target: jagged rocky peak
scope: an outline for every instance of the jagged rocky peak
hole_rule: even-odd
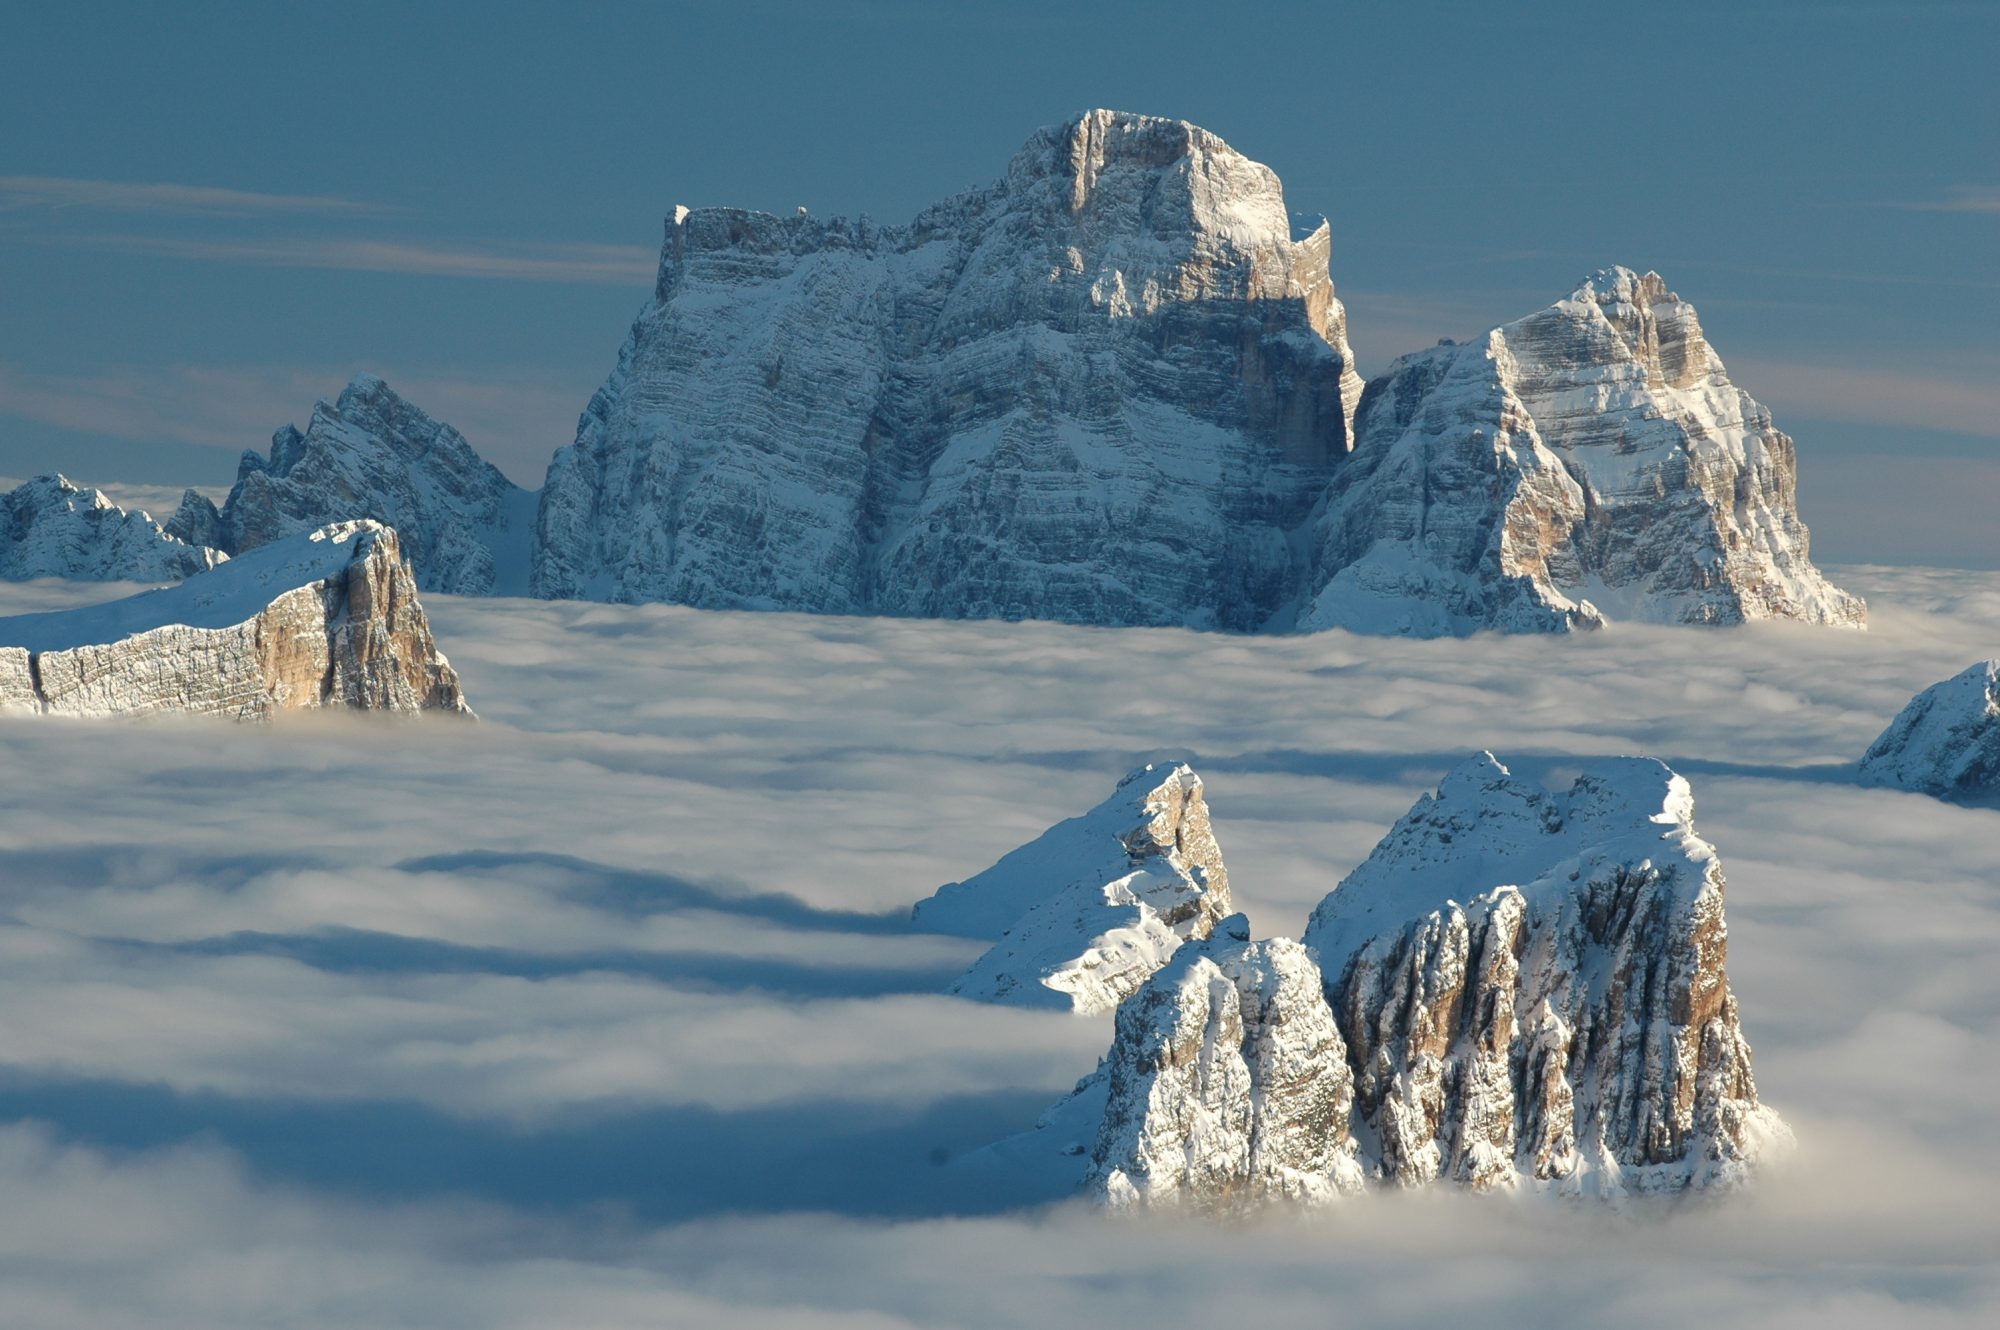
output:
[[[83,609],[0,619],[0,708],[49,714],[98,716],[174,712],[266,720],[281,711],[338,708],[470,715],[456,673],[436,646],[394,530],[362,520],[279,539],[178,585]]]
[[[1694,313],[1656,274],[1611,267],[1595,274],[1563,301],[1466,344],[1445,344],[1399,360],[1364,393],[1353,462],[1340,477],[1317,523],[1318,589],[1300,613],[1300,627],[1437,635],[1491,627],[1510,631],[1569,630],[1616,619],[1716,624],[1775,618],[1857,627],[1866,622],[1863,602],[1829,584],[1809,560],[1808,534],[1796,511],[1796,448],[1763,407],[1731,383]]]
[[[552,463],[540,510],[535,589],[544,595],[948,617],[1049,618],[1092,623],[1264,628],[1296,602],[1306,564],[1293,539],[1347,448],[1359,389],[1327,266],[1328,232],[1320,221],[1294,229],[1275,176],[1199,128],[1176,121],[1097,110],[1032,136],[995,185],[936,204],[906,226],[683,208],[669,218],[658,285],[569,446]]]
[[[956,994],[980,1000],[1090,1012],[1109,1011],[1153,975],[1186,939],[1206,937],[1232,907],[1227,872],[1211,829],[1201,779],[1186,765],[1158,763],[1128,773],[1110,797],[1083,816],[1064,821],[972,878],[941,887],[912,911],[917,928],[996,941],[950,989]]]
[[[364,519],[382,522],[402,532],[421,587],[453,594],[525,594],[536,498],[479,456],[455,429],[426,415],[374,375],[356,375],[334,402],[318,401],[305,431],[288,424],[273,435],[270,454],[244,453],[233,489],[220,509],[191,490],[168,528],[185,539],[208,541],[236,554],[335,522]]]
[[[44,577],[83,580],[171,581],[191,576],[214,566],[226,557],[217,549],[178,539],[145,512],[128,512],[97,490],[80,488],[58,473],[37,477],[0,496],[0,576],[13,581]]]
[[[1668,1193],[1741,1181],[1760,1157],[1790,1140],[1777,1116],[1759,1103],[1728,977],[1723,875],[1716,851],[1693,831],[1693,797],[1686,780],[1651,758],[1593,762],[1567,791],[1542,790],[1481,754],[1423,798],[1317,908],[1302,939],[1317,959],[1355,1073],[1355,1131],[1374,1145],[1367,1166],[1381,1181],[1405,1187],[1443,1181],[1478,1189],[1526,1185],[1574,1194]]]
[[[1911,790],[1958,802],[1987,804],[2000,801],[2000,660],[1987,660],[1918,693],[1871,745],[1860,762],[1859,777],[1866,784]]]
[[[1359,1190],[1365,1182],[1356,1143],[1348,1131],[1354,1093],[1345,1044],[1322,993],[1321,973],[1301,944],[1284,938],[1252,942],[1245,917],[1234,914],[1206,940],[1189,941],[1147,983],[1118,1007],[1114,1044],[1099,1072],[1106,1103],[1084,1181],[1086,1191],[1119,1208],[1171,1206],[1223,1213],[1274,1200],[1316,1205]]]

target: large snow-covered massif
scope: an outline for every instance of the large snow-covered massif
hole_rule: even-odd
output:
[[[1773,618],[1858,627],[1866,621],[1863,601],[1831,585],[1809,561],[1807,532],[1796,511],[1796,448],[1762,406],[1732,384],[1690,306],[1655,274],[1614,267],[1595,273],[1564,301],[1463,345],[1445,344],[1404,358],[1367,387],[1355,449],[1314,529],[1319,574],[1299,626],[1432,636],[1473,630],[1564,631],[1613,619],[1724,625]]]
[[[373,710],[469,713],[456,674],[436,646],[394,532],[374,522],[349,522],[273,542],[186,582],[106,604],[0,619],[0,708],[56,715],[98,716],[171,712],[266,720],[279,711],[341,707]]]
[[[221,507],[190,490],[167,528],[183,540],[240,554],[275,540],[340,522],[371,519],[396,529],[422,589],[462,594],[526,594],[536,496],[509,481],[452,427],[435,420],[394,392],[381,378],[358,374],[332,402],[318,401],[305,431],[287,424],[273,435],[269,457],[246,451],[235,483]]]
[[[59,1330],[707,1324],[765,1327],[1306,1324],[1626,1326],[1861,1324],[1980,1330],[2000,1316],[1997,1102],[2000,1098],[2000,814],[1854,783],[1853,760],[1918,688],[1991,653],[2000,635],[2000,576],[1841,568],[1833,577],[1872,601],[1867,634],[1767,622],[1719,633],[1637,624],[1568,640],[1256,636],[422,596],[483,723],[404,726],[330,713],[300,725],[78,725],[0,716],[0,1005],[0,1322]],[[1107,773],[1184,757],[1206,780],[1235,900],[1258,938],[1289,934],[1442,774],[1477,749],[1498,751],[1518,778],[1559,793],[1606,754],[1654,752],[1695,786],[1699,829],[1728,867],[1729,983],[1754,1046],[1757,1091],[1798,1133],[1797,1159],[1720,1203],[1626,1214],[1443,1186],[1378,1194],[1248,1226],[1108,1221],[1087,1204],[1033,1209],[1075,1187],[1094,1135],[1061,1188],[1029,1189],[1018,1171],[964,1175],[964,1156],[1023,1125],[1097,1065],[1113,1022],[943,995],[991,941],[912,930],[909,902],[1104,798]],[[59,608],[107,592],[103,585],[0,582],[0,613]]]
[[[39,578],[127,581],[172,581],[210,569],[225,557],[216,549],[179,540],[145,512],[127,512],[96,489],[80,489],[60,474],[36,477],[0,495],[0,578],[15,580]]]
[[[1187,122],[1098,110],[1033,135],[994,185],[943,201],[903,227],[716,208],[677,209],[669,221],[656,290],[543,490],[533,584],[539,595],[762,608],[1261,629],[1289,610],[1304,570],[1293,538],[1347,447],[1360,389],[1329,272],[1330,232],[1324,218],[1292,216],[1275,173]]]
[[[1184,764],[1160,763],[1137,768],[1122,779],[1113,794],[1089,813],[1064,821],[972,878],[943,886],[913,909],[914,926],[949,934],[997,940],[949,990],[979,1000],[1089,1012],[1109,1011],[1163,965],[1186,939],[1206,937],[1232,909],[1227,872],[1210,826],[1201,778]]]
[[[1859,765],[1859,776],[1864,783],[1900,788],[1965,802],[2000,800],[2000,660],[1985,660],[1916,694],[1869,747]]]

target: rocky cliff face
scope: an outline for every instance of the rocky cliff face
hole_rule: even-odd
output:
[[[1694,833],[1689,785],[1656,760],[1619,759],[1594,763],[1566,792],[1543,791],[1482,754],[1424,797],[1314,912],[1302,941],[1250,941],[1240,916],[1188,944],[1118,1008],[1114,1044],[1099,1068],[1028,1133],[985,1151],[985,1162],[1073,1178],[1109,1204],[1228,1210],[1267,1199],[1325,1202],[1367,1186],[1519,1189],[1608,1198],[1734,1186],[1791,1141],[1784,1124],[1759,1102],[1727,975],[1722,873],[1714,849]]]
[[[1084,1186],[1117,1207],[1184,1206],[1221,1213],[1275,1200],[1319,1204],[1363,1187],[1363,1173],[1348,1126],[1354,1090],[1343,1038],[1322,995],[1321,973],[1302,946],[1286,938],[1251,943],[1243,915],[1227,919],[1208,940],[1191,942],[1118,1009],[1115,1044],[1097,1075],[1105,1080],[1105,1106]]]
[[[1206,937],[1231,908],[1227,872],[1211,829],[1200,778],[1186,765],[1153,764],[1126,775],[1110,798],[1082,817],[1066,820],[971,879],[946,885],[914,908],[917,928],[996,941],[950,990],[979,1000],[1089,1012],[1108,1011],[1147,980],[1187,939]]]
[[[422,589],[469,595],[526,594],[536,495],[517,486],[477,454],[456,430],[429,417],[372,375],[357,376],[333,403],[317,402],[305,432],[288,425],[274,434],[269,457],[246,452],[235,484],[221,509],[190,490],[167,529],[182,539],[239,554],[278,539],[344,521],[369,519],[401,532]]]
[[[1693,797],[1685,780],[1650,758],[1598,762],[1561,794],[1516,779],[1488,755],[1464,765],[1417,805],[1316,910],[1303,939],[1320,963],[1356,1076],[1356,1120],[1376,1146],[1371,1169],[1386,1182],[1407,1187],[1442,1180],[1480,1189],[1529,1183],[1569,1192],[1666,1192],[1735,1181],[1785,1129],[1758,1099],[1727,976],[1722,872],[1715,850],[1693,832]]]
[[[997,184],[936,205],[905,226],[680,208],[669,221],[657,288],[570,446],[555,457],[541,503],[534,586],[539,595],[831,611],[1260,629],[1297,600],[1304,566],[1292,540],[1347,448],[1359,389],[1328,270],[1329,232],[1323,220],[1290,218],[1275,174],[1186,122],[1098,111],[1031,137]]]
[[[1775,618],[1848,626],[1866,621],[1862,601],[1828,584],[1809,560],[1807,533],[1796,512],[1796,450],[1763,407],[1731,384],[1692,310],[1655,275],[1614,268],[1597,273],[1564,301],[1464,346],[1445,345],[1399,360],[1363,397],[1356,451],[1316,522],[1317,589],[1300,614],[1299,626],[1436,636],[1487,627],[1511,631],[1562,631],[1614,619],[1716,624]]]
[[[2000,659],[1981,662],[1917,694],[1866,751],[1858,772],[1863,783],[1905,789],[1956,801],[1983,803],[2000,800]]]
[[[178,540],[145,512],[127,512],[98,491],[79,488],[59,474],[35,478],[0,496],[0,578],[14,580],[46,577],[85,580],[174,581],[207,570],[226,558],[219,550]]]
[[[436,647],[394,532],[373,522],[353,522],[273,542],[180,585],[87,609],[0,619],[0,708],[52,714],[97,716],[173,712],[265,719],[280,711],[324,708],[469,713],[455,673]]]

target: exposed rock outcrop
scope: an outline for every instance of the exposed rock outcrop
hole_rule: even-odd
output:
[[[1301,944],[1285,938],[1250,942],[1247,921],[1239,914],[1223,922],[1208,940],[1191,942],[1118,1009],[1114,1045],[1098,1075],[1105,1079],[1106,1102],[1084,1186],[1119,1207],[1182,1205],[1219,1213],[1273,1200],[1319,1204],[1363,1187],[1363,1171],[1348,1127],[1354,1091],[1343,1038],[1324,999],[1320,972]]]
[[[1864,784],[1906,789],[1954,801],[1978,803],[2000,802],[2000,660],[1987,660],[1918,693],[1867,750],[1859,766],[1859,777]]]
[[[454,428],[432,419],[372,375],[358,375],[333,402],[319,401],[304,432],[288,425],[274,434],[269,458],[250,451],[243,455],[235,484],[221,508],[190,490],[167,529],[184,540],[214,545],[236,555],[279,539],[340,522],[367,519],[393,527],[400,533],[422,589],[468,595],[525,595],[537,495],[511,483],[497,468],[479,456]]]
[[[734,607],[1262,629],[1297,600],[1304,561],[1292,540],[1345,452],[1360,387],[1328,269],[1330,234],[1324,219],[1290,217],[1276,175],[1200,128],[1178,121],[1095,110],[1030,138],[997,183],[933,206],[906,227],[718,209],[677,210],[668,221],[657,287],[570,445],[556,455],[542,496],[534,586],[539,595]]]
[[[997,941],[952,987],[952,993],[981,1000],[1091,1012],[1109,1011],[1162,967],[1186,939],[1206,937],[1231,908],[1227,872],[1210,826],[1201,779],[1186,765],[1150,764],[1125,776],[1109,799],[1079,818],[1068,819],[965,882],[947,884],[913,909],[918,928]]]
[[[394,532],[374,522],[351,522],[276,541],[177,586],[79,610],[0,618],[0,707],[51,714],[98,716],[174,712],[263,720],[283,710],[330,708],[469,714],[455,671],[437,649]]]
[[[1476,630],[1561,631],[1617,619],[1714,625],[1775,618],[1858,627],[1866,620],[1862,601],[1830,585],[1809,561],[1807,532],[1796,511],[1796,450],[1762,406],[1732,384],[1692,310],[1655,275],[1614,268],[1598,272],[1562,302],[1465,345],[1446,344],[1402,359],[1367,389],[1357,424],[1357,445],[1316,523],[1317,589],[1299,616],[1299,626],[1431,636]]]
[[[35,478],[0,496],[0,579],[19,580],[48,577],[81,580],[175,581],[207,570],[226,558],[219,550],[177,539],[145,512],[128,512],[95,489],[81,489],[59,474]]]
[[[1482,754],[1425,796],[1315,910],[1302,942],[1249,940],[1240,916],[1187,945],[1118,1008],[1115,1042],[1100,1067],[1029,1132],[981,1152],[982,1165],[1041,1170],[1117,1206],[1184,1206],[1212,1212],[1275,1199],[1320,1203],[1367,1186],[1511,1189],[1611,1198],[1734,1186],[1791,1141],[1783,1122],[1759,1101],[1727,977],[1722,873],[1714,849],[1694,833],[1688,783],[1653,759],[1595,761],[1566,792],[1541,790]]]

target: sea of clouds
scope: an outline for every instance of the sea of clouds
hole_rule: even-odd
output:
[[[0,720],[0,1325],[55,1328],[1213,1325],[1840,1325],[1985,1326],[2000,1321],[2000,813],[1852,786],[1850,763],[1915,690],[2000,650],[2000,574],[1840,569],[1874,610],[1867,634],[1774,625],[1718,632],[1624,627],[1572,640],[1281,638],[426,598],[481,724],[331,718],[272,726]],[[1799,1132],[1798,1156],[1747,1196],[1624,1217],[1488,1198],[1374,1196],[1311,1219],[1280,1215],[1238,1228],[1112,1219],[955,1169],[956,1155],[1025,1126],[1104,1050],[1109,1022],[986,1007],[936,995],[980,947],[907,930],[908,904],[1099,800],[1138,761],[1185,756],[1203,773],[1238,902],[1260,933],[1297,934],[1311,906],[1449,766],[1479,748],[1551,782],[1591,754],[1652,753],[1686,774],[1729,877],[1730,968],[1763,1095]],[[0,584],[0,614],[102,597],[108,588]]]

